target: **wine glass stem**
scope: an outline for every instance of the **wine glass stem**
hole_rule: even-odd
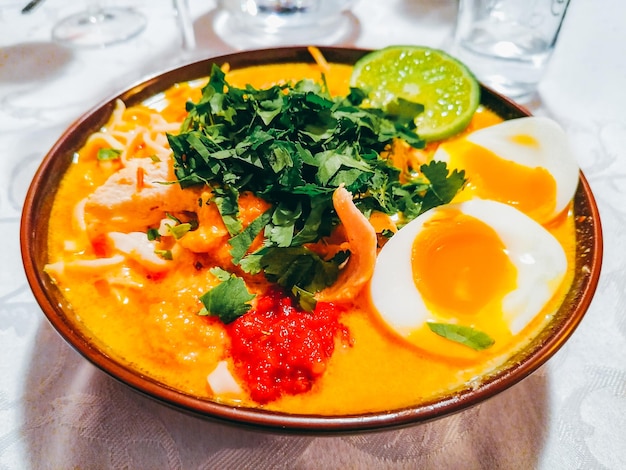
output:
[[[102,11],[100,1],[96,0],[87,0],[87,13],[89,17],[89,21],[93,23],[97,23],[101,17]]]
[[[174,5],[176,10],[177,18],[181,32],[183,45],[183,50],[193,50],[196,46],[195,33],[192,19],[190,14],[188,0],[174,0]]]

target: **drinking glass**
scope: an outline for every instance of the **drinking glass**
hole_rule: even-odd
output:
[[[327,45],[341,41],[351,30],[351,20],[347,13],[356,0],[218,0],[219,14],[215,29],[219,36],[231,45],[242,48],[265,46],[316,44]]]
[[[114,7],[102,7],[98,1],[89,1],[86,10],[62,19],[53,27],[52,36],[56,42],[73,47],[103,47],[128,40],[143,31],[147,22],[145,16],[130,8]]]
[[[453,50],[453,54],[466,63],[479,79],[488,86],[518,101],[526,101],[533,95],[538,84],[543,75],[545,67],[553,52],[569,2],[569,0],[460,0]]]

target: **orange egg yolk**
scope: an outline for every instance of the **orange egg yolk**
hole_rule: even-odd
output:
[[[502,298],[516,287],[516,269],[508,257],[505,246],[495,230],[482,221],[453,209],[445,209],[428,222],[414,240],[412,248],[412,266],[414,282],[423,299],[431,311],[456,316],[474,316],[487,309],[501,311]]]
[[[512,205],[532,218],[539,221],[549,220],[556,206],[556,181],[549,171],[542,167],[531,167],[504,159],[487,149],[471,142],[466,139],[461,139],[446,143],[446,149],[450,157],[450,165],[454,168],[464,168],[468,179],[468,185],[464,191],[482,198],[494,200]],[[518,135],[511,138],[514,143],[522,146],[535,147],[539,145],[535,138],[529,135]]]

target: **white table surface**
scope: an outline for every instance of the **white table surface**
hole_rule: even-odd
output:
[[[563,125],[574,144],[581,166],[598,201],[604,229],[605,253],[603,269],[596,296],[585,318],[567,344],[540,370],[505,392],[476,407],[438,421],[399,430],[331,437],[296,436],[262,433],[187,416],[137,394],[96,369],[64,343],[47,322],[28,288],[22,268],[18,239],[21,208],[27,187],[42,157],[71,121],[104,99],[144,77],[190,60],[234,51],[214,34],[215,1],[189,0],[198,46],[192,53],[183,51],[171,0],[127,0],[149,17],[146,31],[129,42],[105,49],[73,51],[50,42],[52,23],[84,6],[82,1],[48,0],[30,15],[19,15],[25,0],[0,0],[0,284],[0,469],[55,468],[251,468],[389,468],[618,469],[626,467],[626,99],[626,2],[619,0],[572,0],[557,48],[531,109],[537,114],[551,116]],[[421,44],[444,48],[449,45],[458,4],[455,0],[360,0],[353,10],[356,29],[341,45],[375,48],[391,44]]]

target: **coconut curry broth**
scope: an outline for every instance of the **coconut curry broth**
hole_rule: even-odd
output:
[[[58,283],[85,332],[112,355],[175,389],[229,403],[258,406],[239,395],[213,396],[206,378],[228,355],[229,339],[222,324],[215,318],[197,315],[202,307],[199,297],[218,282],[208,272],[205,257],[186,250],[177,253],[176,269],[150,274],[125,258],[114,270],[105,265],[100,269],[82,268],[79,260],[99,258],[98,236],[88,236],[81,218],[85,198],[106,181],[117,169],[114,162],[96,159],[97,149],[112,146],[106,134],[89,140],[65,175],[54,202],[49,229],[50,274]],[[477,363],[443,360],[419,351],[400,340],[381,323],[374,312],[364,289],[341,317],[341,322],[348,328],[352,344],[338,342],[325,372],[309,392],[283,397],[264,405],[268,409],[298,413],[331,414],[348,414],[393,409],[410,405],[460,387],[475,377],[493,369],[536,334],[546,320],[541,314],[522,334],[520,343],[485,355],[485,361]],[[261,88],[279,82],[307,77],[319,80],[321,76],[318,66],[303,64],[285,64],[236,70],[228,73],[227,80],[238,88],[249,84]],[[183,101],[189,98],[196,100],[200,97],[199,87],[181,83],[168,91],[156,103],[171,103],[166,106],[156,104],[165,120],[175,124],[169,127],[160,123],[169,132],[175,132],[185,115]],[[325,76],[332,94],[347,94],[351,67],[333,64]],[[571,267],[574,250],[573,222],[571,215],[550,229],[566,248]],[[498,122],[500,118],[481,108],[469,128],[479,128]],[[150,112],[140,106],[125,110],[127,121],[146,124]],[[132,150],[133,154],[145,157],[154,152],[150,143],[140,142]],[[262,210],[253,199],[250,207],[242,211],[244,217],[252,218]],[[211,245],[210,249],[227,256],[228,245],[222,242]],[[552,307],[557,307],[569,283],[567,281]],[[59,269],[59,263],[74,263],[73,269]],[[120,230],[113,224],[97,230]],[[198,194],[191,192],[190,201],[197,201]],[[265,286],[254,286],[261,292]]]

